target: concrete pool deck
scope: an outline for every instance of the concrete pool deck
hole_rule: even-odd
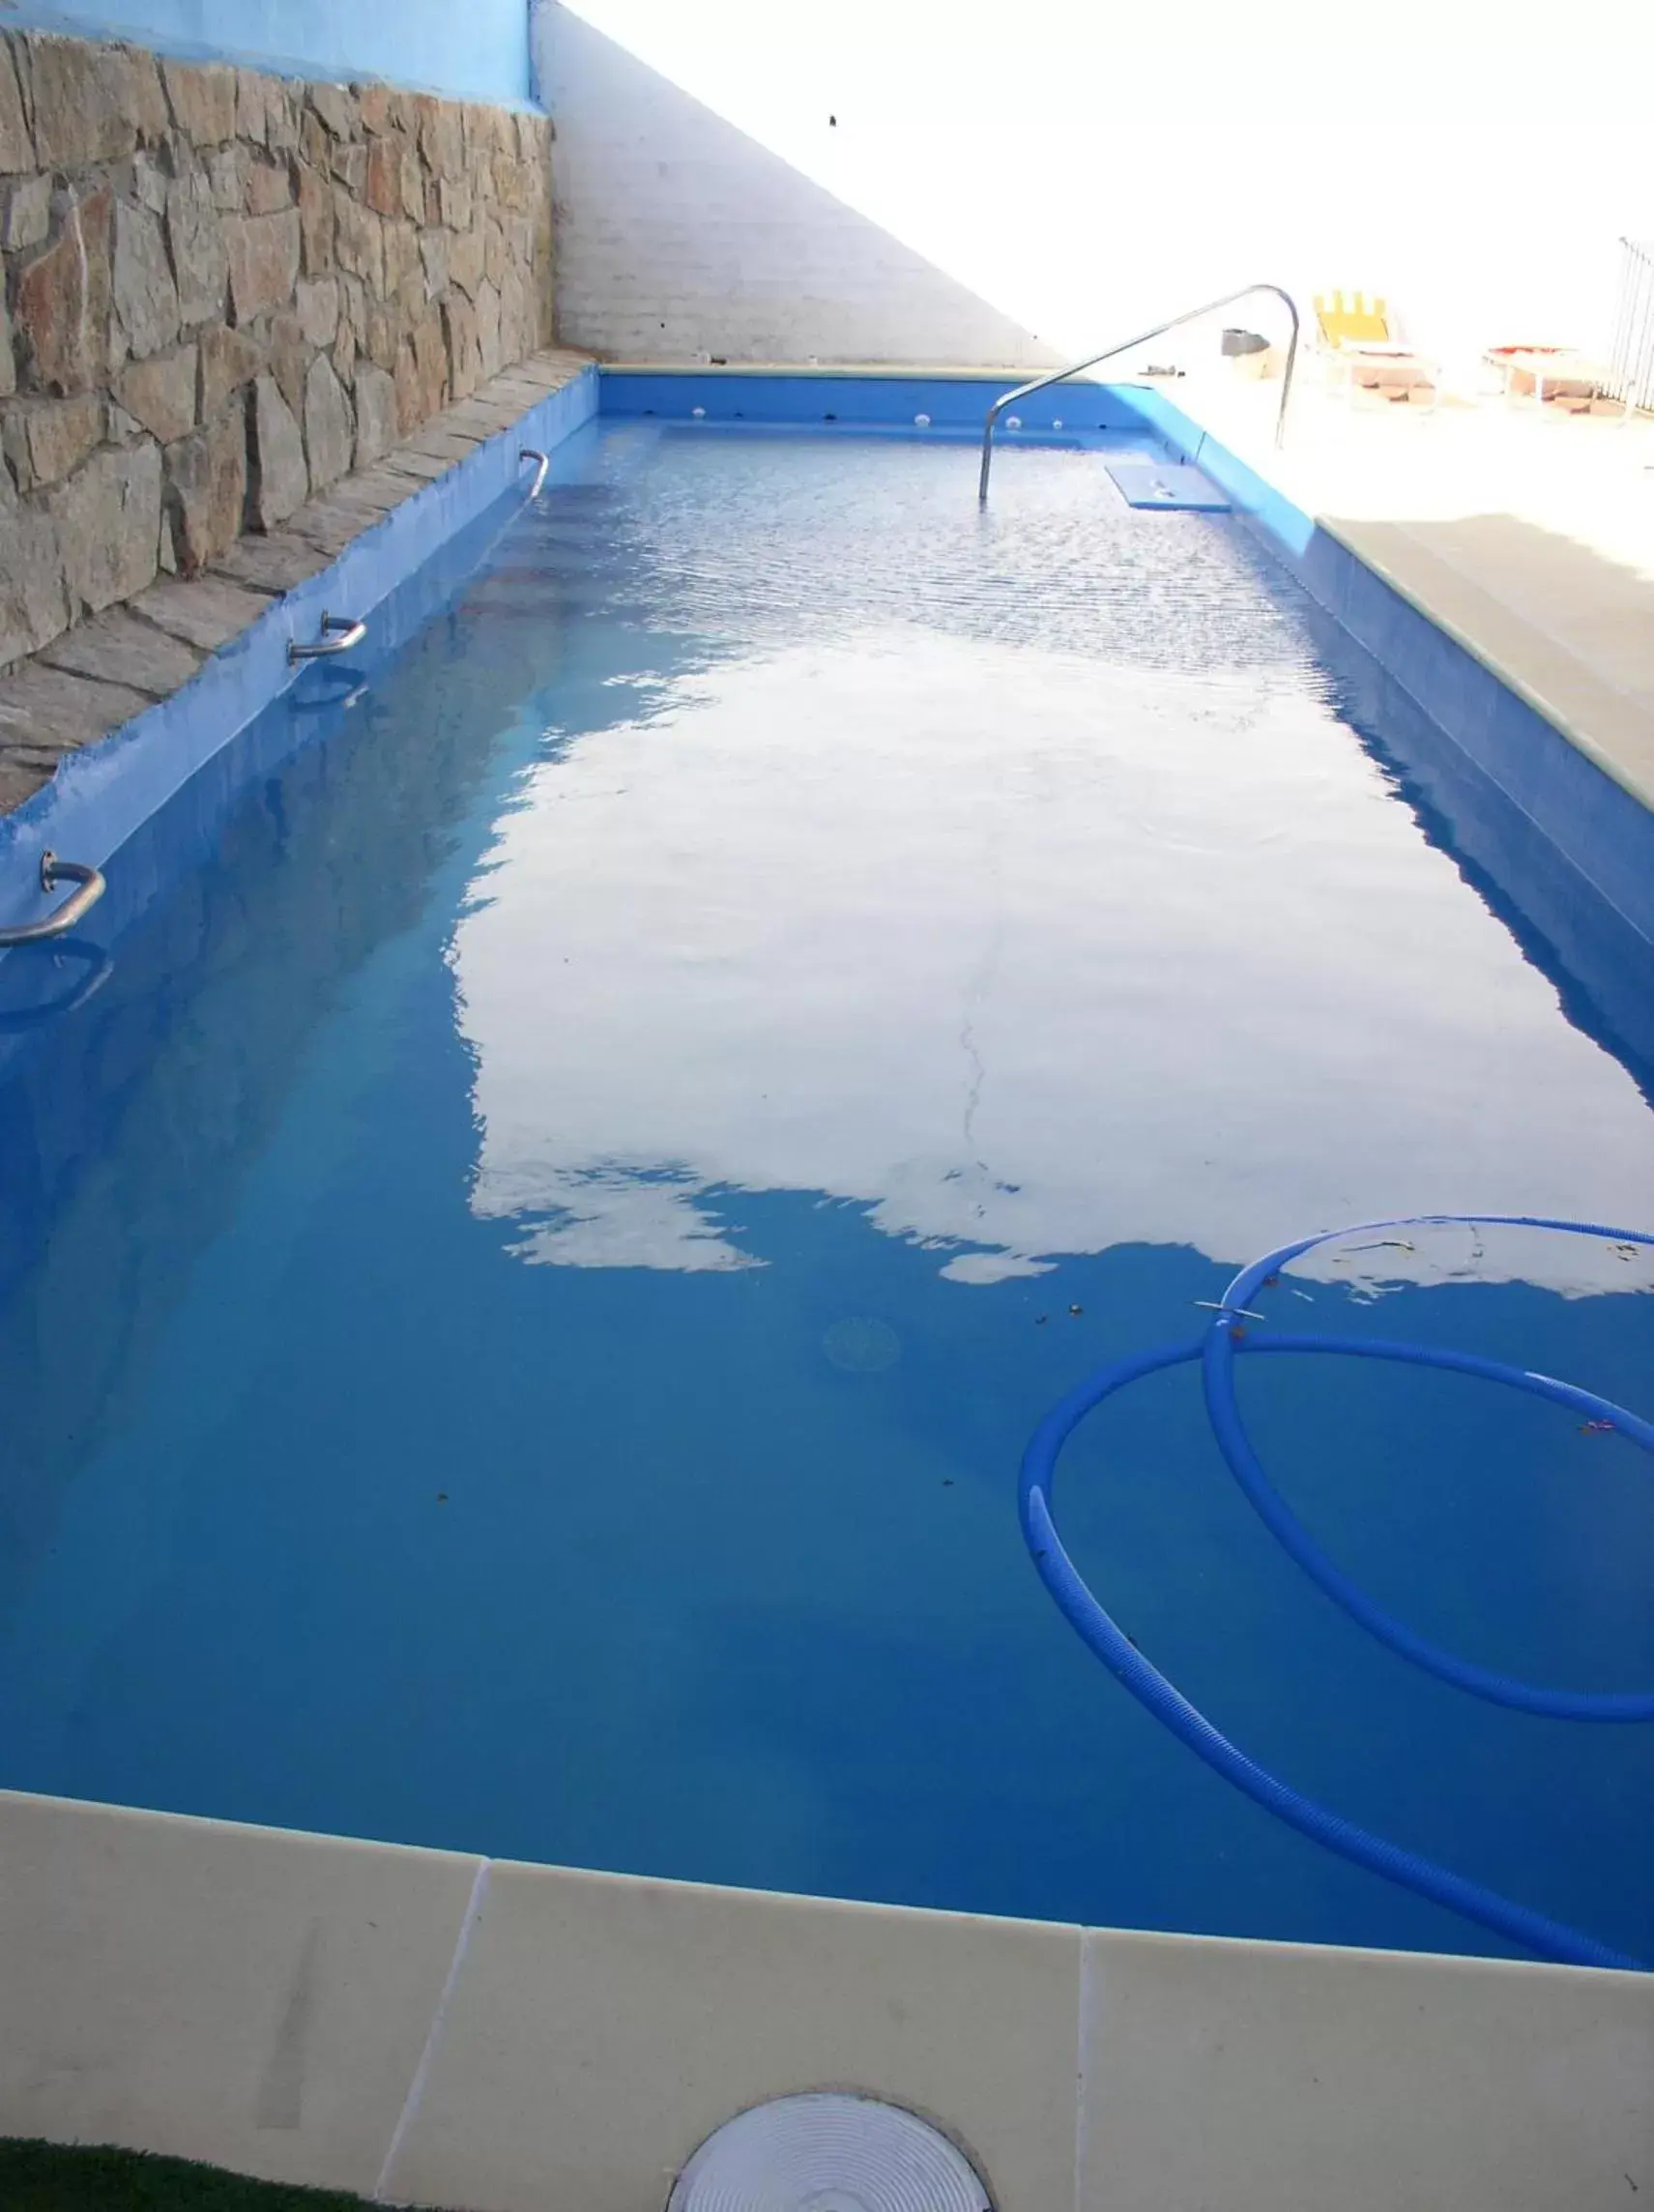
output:
[[[1282,449],[1272,442],[1280,384],[1194,375],[1152,385],[1287,496],[1536,709],[1644,805],[1654,808],[1654,418],[1580,417],[1488,398],[1473,406],[1446,398],[1436,410],[1328,393],[1314,356],[1303,363]]]

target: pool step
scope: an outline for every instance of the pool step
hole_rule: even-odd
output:
[[[1230,502],[1197,468],[1188,464],[1119,460],[1105,462],[1106,470],[1131,508],[1230,512]]]

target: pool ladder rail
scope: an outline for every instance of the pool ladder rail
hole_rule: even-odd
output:
[[[72,883],[77,888],[53,913],[35,922],[0,928],[0,948],[59,938],[73,928],[103,894],[107,883],[99,868],[62,860],[49,850],[41,856],[40,880],[43,892],[48,893],[61,883]],[[322,612],[319,639],[307,644],[290,639],[286,655],[290,664],[342,655],[357,648],[368,634],[364,619],[339,616]],[[523,449],[518,459],[537,464],[529,498],[537,498],[549,471],[549,456],[542,450]]]
[[[72,883],[77,887],[60,906],[41,920],[0,929],[0,948],[54,939],[69,932],[104,894],[106,880],[98,868],[82,863],[62,860],[48,849],[41,854],[39,876],[42,893],[49,893],[61,883]]]
[[[335,655],[351,651],[364,639],[367,633],[367,624],[363,619],[334,616],[324,610],[321,619],[321,637],[315,642],[305,645],[292,639],[288,644],[287,656],[290,663]]]
[[[337,655],[354,650],[367,635],[367,624],[363,619],[336,616],[324,611],[321,618],[321,635],[314,643],[303,644],[296,640],[288,642],[287,656],[290,664]],[[538,450],[523,449],[519,456],[519,465],[531,461],[538,465],[529,494],[531,500],[538,496],[549,469],[549,455]]]
[[[1002,411],[1032,394],[1080,374],[1106,360],[1133,350],[1154,338],[1262,292],[1274,295],[1285,305],[1291,325],[1275,430],[1275,443],[1278,449],[1283,442],[1300,335],[1300,320],[1295,304],[1285,287],[1270,283],[1254,283],[1174,317],[1068,366],[1045,374],[1005,393],[990,406],[984,423],[978,491],[979,506],[987,501],[996,429]]]

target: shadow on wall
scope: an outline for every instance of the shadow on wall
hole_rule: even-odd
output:
[[[1060,358],[1039,339],[876,224],[807,178],[554,0],[537,0],[533,34],[540,96],[555,116],[556,323],[561,341],[607,359],[666,362],[880,363],[1022,368],[1053,365]]]

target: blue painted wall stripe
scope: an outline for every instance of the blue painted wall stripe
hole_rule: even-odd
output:
[[[510,105],[532,105],[527,0],[99,0],[83,11],[12,0],[0,14],[0,27],[40,28],[78,37],[125,40],[183,58],[227,60],[283,74],[338,80],[372,76],[414,89]]]

